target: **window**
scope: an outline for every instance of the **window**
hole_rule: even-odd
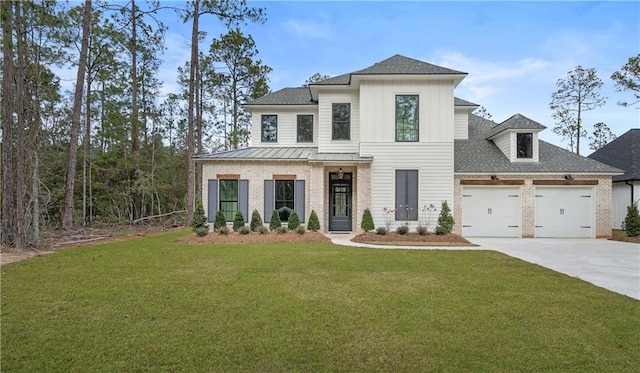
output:
[[[294,184],[295,180],[275,180],[275,209],[278,210],[280,219],[282,221],[288,221],[288,219],[295,206],[294,201],[294,191],[295,189]]]
[[[415,142],[419,141],[418,101],[418,95],[396,95],[396,142]]]
[[[277,142],[277,115],[262,115],[262,127],[261,142]]]
[[[395,219],[402,221],[414,221],[418,220],[418,170],[396,170],[396,210]]]
[[[338,104],[332,104],[332,140],[350,140],[350,103],[340,103]]]
[[[313,142],[313,115],[297,115],[297,142]]]
[[[533,158],[533,133],[517,133],[517,158]]]
[[[224,213],[225,219],[227,222],[233,221],[235,214],[238,210],[238,180],[220,180],[219,189],[220,189],[219,198],[219,209]]]

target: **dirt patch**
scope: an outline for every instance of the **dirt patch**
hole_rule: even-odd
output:
[[[613,230],[612,231],[612,235],[611,240],[621,241],[623,242],[640,243],[640,236],[631,237],[627,236],[626,232],[623,230],[619,230],[615,229]]]
[[[374,232],[366,232],[358,235],[353,238],[352,241],[360,243],[400,246],[476,246],[460,236],[452,233],[440,235],[432,233],[421,235],[417,233],[409,233],[401,235],[396,232],[391,232],[384,235],[381,235]]]
[[[202,237],[192,234],[177,239],[177,242],[196,244],[201,244],[256,243],[279,243],[283,242],[288,243],[317,242],[330,242],[329,238],[318,232],[307,231],[303,234],[299,234],[295,232],[289,232],[280,234],[275,232],[271,232],[263,234],[252,232],[244,235],[237,232],[230,232],[226,235],[219,234],[214,232],[210,233],[206,236]]]

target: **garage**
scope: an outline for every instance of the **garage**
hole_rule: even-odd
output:
[[[562,237],[571,238],[575,237],[590,238],[595,237],[594,232],[594,221],[593,208],[595,196],[592,187],[536,187],[535,192],[535,237]]]
[[[462,232],[463,236],[472,237],[520,237],[521,233],[520,224],[521,188],[512,186],[463,186],[462,211]]]

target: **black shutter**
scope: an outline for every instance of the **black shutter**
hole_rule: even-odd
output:
[[[248,221],[248,198],[249,200],[248,191],[248,180],[239,179],[238,202],[238,210],[242,213],[244,218],[244,222],[247,223]]]
[[[264,213],[263,220],[265,223],[269,223],[272,214],[275,207],[274,198],[274,180],[264,180]]]
[[[294,208],[299,218],[301,223],[305,222],[305,180],[295,180],[294,204]]]
[[[208,199],[207,214],[207,218],[208,222],[215,222],[215,216],[218,210],[218,180],[214,179],[208,179]]]

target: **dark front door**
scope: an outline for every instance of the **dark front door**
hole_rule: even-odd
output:
[[[352,220],[351,216],[352,206],[352,173],[345,173],[341,175],[337,173],[329,173],[329,231],[352,231]]]

